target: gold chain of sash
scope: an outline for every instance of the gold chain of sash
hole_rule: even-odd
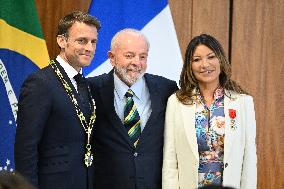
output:
[[[56,74],[58,78],[61,82],[67,94],[70,98],[75,107],[76,113],[87,136],[87,140],[85,158],[84,157],[85,164],[87,167],[91,166],[93,159],[93,155],[91,152],[91,148],[90,139],[92,132],[94,124],[96,118],[96,114],[95,112],[96,108],[95,101],[90,92],[90,89],[88,85],[88,89],[90,96],[91,94],[91,98],[93,109],[93,111],[90,118],[89,123],[87,121],[83,113],[80,108],[72,90],[72,89],[64,78],[62,74],[55,63],[53,59],[52,61],[51,59],[50,64]]]

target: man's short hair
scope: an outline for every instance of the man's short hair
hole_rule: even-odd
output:
[[[58,26],[58,30],[57,35],[65,35],[67,38],[68,34],[68,31],[72,26],[75,22],[84,23],[88,25],[93,26],[97,28],[98,31],[101,27],[100,21],[95,17],[89,14],[79,11],[75,11],[68,14],[62,18],[59,22]]]
[[[117,32],[113,37],[111,41],[111,45],[110,48],[112,50],[118,46],[119,44],[119,39],[121,36],[122,35],[127,33],[138,36],[144,39],[147,45],[148,51],[150,47],[150,45],[149,40],[147,38],[142,32],[136,29],[132,28],[126,28],[124,29],[123,29]]]

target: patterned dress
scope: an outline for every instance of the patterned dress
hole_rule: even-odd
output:
[[[197,108],[195,116],[195,123],[197,139],[199,155],[199,167],[198,171],[199,173],[199,187],[207,185],[214,184],[221,185],[222,183],[223,168],[224,148],[225,121],[224,108],[224,89],[219,87],[214,93],[214,100],[210,107],[207,107],[198,89],[197,92]]]

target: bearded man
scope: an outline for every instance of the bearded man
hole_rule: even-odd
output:
[[[149,43],[146,37],[138,30],[126,28],[120,31],[113,36],[111,43],[111,48],[108,54],[109,60],[113,67],[111,72],[89,79],[96,102],[97,115],[94,130],[94,164],[95,170],[94,181],[95,189],[105,188],[106,189],[161,189],[164,123],[166,106],[168,97],[175,92],[178,88],[175,82],[162,77],[146,73]]]

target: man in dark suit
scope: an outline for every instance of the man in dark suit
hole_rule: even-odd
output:
[[[177,88],[176,82],[167,79],[160,76],[149,74],[144,74],[146,70],[149,45],[148,41],[142,33],[133,29],[124,29],[116,34],[113,38],[111,44],[111,49],[108,53],[109,60],[114,69],[110,73],[95,77],[90,79],[91,84],[96,101],[97,113],[96,122],[94,128],[94,158],[95,178],[94,183],[95,189],[161,189],[161,178],[162,160],[163,142],[164,122],[167,99]]]
[[[49,66],[32,74],[25,80],[20,93],[15,146],[15,160],[16,170],[25,176],[39,189],[92,189],[93,175],[93,163],[92,165],[93,151],[90,141],[93,133],[93,128],[95,113],[95,105],[88,86],[81,75],[83,67],[90,64],[95,52],[98,32],[100,25],[99,21],[94,17],[82,12],[76,11],[67,15],[59,21],[58,29],[57,42],[61,50],[56,59],[51,61]]]

